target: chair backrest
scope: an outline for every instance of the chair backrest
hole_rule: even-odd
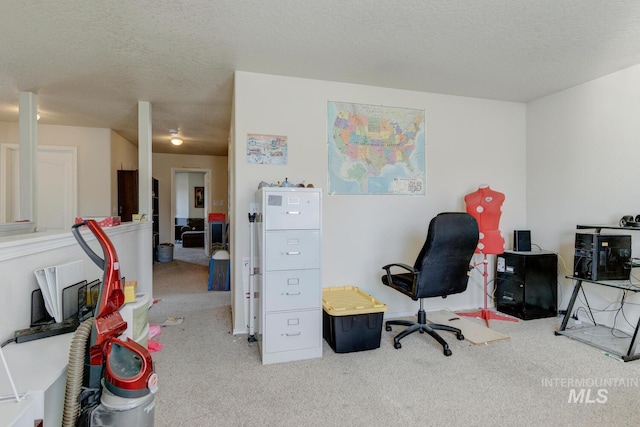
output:
[[[476,220],[467,213],[452,212],[439,214],[430,221],[427,237],[413,267],[419,270],[418,281],[415,298],[424,298],[449,295],[464,292],[468,284],[470,263],[479,239],[479,230]]]

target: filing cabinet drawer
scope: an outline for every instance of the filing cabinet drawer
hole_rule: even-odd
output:
[[[316,230],[309,231],[288,230],[266,232],[264,257],[265,259],[266,271],[281,270],[288,270],[311,269],[320,268],[320,232]]]
[[[307,349],[317,347],[321,345],[321,310],[316,310],[268,314],[265,316],[264,335],[263,343],[265,347],[264,351],[268,353]]]
[[[277,311],[319,308],[319,303],[321,300],[320,269],[307,270],[273,271],[265,273],[264,277],[265,289],[264,287],[265,308],[267,312]]]
[[[265,230],[284,229],[320,229],[320,192],[275,192],[266,194],[264,218],[265,226]]]

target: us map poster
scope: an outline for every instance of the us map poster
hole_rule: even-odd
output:
[[[328,164],[329,194],[367,195],[378,194],[424,195],[426,182],[425,133],[425,114],[423,110],[329,101],[328,106]]]

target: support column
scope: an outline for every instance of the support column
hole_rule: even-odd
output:
[[[20,209],[19,220],[29,220],[35,223],[37,220],[37,152],[37,97],[34,93],[28,92],[19,92],[19,136],[20,194]]]
[[[152,117],[151,104],[146,101],[138,101],[138,145],[139,207],[139,212],[147,215],[148,220],[152,220],[152,191],[151,187],[152,183]]]
[[[141,247],[145,255],[140,257],[138,284],[140,292],[149,294],[150,301],[153,301],[153,277],[154,239],[151,222],[153,220],[152,203],[152,115],[151,104],[146,101],[138,101],[138,165],[139,213],[145,213],[147,216],[147,222],[144,231],[140,236],[142,237]]]

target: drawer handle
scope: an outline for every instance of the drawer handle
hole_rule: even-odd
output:
[[[286,211],[286,214],[289,215],[299,215],[300,213],[300,211]]]
[[[301,332],[296,332],[298,333],[286,333],[286,336],[291,337],[297,336],[301,335]]]
[[[301,292],[293,293],[291,293],[287,292],[286,295],[291,296],[296,296],[301,295]]]
[[[289,251],[291,252],[286,252],[286,255],[299,255],[302,253],[299,251]]]

